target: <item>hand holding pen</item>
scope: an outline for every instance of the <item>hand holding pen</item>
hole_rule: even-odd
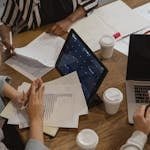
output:
[[[5,50],[9,50],[10,52],[10,54],[12,54],[14,50],[14,48],[12,38],[12,33],[10,28],[5,25],[1,25],[0,28],[0,33],[1,41],[0,41],[3,46],[4,51]]]

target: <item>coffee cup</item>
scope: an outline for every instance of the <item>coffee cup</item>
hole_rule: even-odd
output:
[[[105,35],[103,36],[102,36],[99,43],[100,43],[101,49],[101,53],[100,54],[103,59],[107,59],[112,57],[114,49],[115,41],[114,37],[113,37],[109,35]]]
[[[99,141],[99,138],[95,131],[91,129],[85,129],[81,130],[78,134],[76,138],[76,142],[80,150],[95,150],[97,145]]]
[[[103,99],[105,107],[106,112],[111,115],[112,115],[118,112],[120,106],[120,102],[121,103],[123,99],[123,95],[121,91],[119,89],[115,88],[110,88],[106,90],[103,94]]]

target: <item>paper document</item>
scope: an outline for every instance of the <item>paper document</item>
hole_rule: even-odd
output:
[[[55,67],[48,67],[42,64],[35,60],[25,57],[24,57],[20,55],[15,55],[13,56],[6,61],[5,62],[6,64],[22,74],[31,80],[34,80],[43,76],[54,68]]]
[[[43,32],[45,33],[43,33],[31,43],[26,46],[21,48],[17,48],[15,49],[15,53],[16,53],[23,56],[28,57],[32,59],[34,59],[38,61],[42,64],[49,67],[54,67],[58,56],[59,56],[61,50],[64,43],[64,41],[63,39],[59,37],[54,35],[50,35],[50,34]]]
[[[44,98],[44,123],[45,129],[46,127],[48,132],[49,130],[48,126],[49,127],[53,127],[72,128],[78,128],[79,118],[80,115],[83,115],[88,114],[88,108],[86,102],[77,73],[78,72],[74,72],[67,75],[51,81],[44,83],[45,87]],[[25,128],[29,126],[29,121],[28,116],[25,110],[22,111],[17,109],[14,105],[10,102],[5,108],[1,114],[1,116],[7,118],[10,124],[18,124],[20,129],[21,128]],[[29,89],[30,85],[31,84],[23,82],[22,85],[18,87],[19,92],[20,91],[25,91],[25,92]]]
[[[88,17],[81,20],[80,20],[74,24],[73,25],[71,28],[75,29],[75,30],[93,51],[100,49],[100,45],[99,42],[101,37],[106,34],[108,35],[115,36],[119,33],[121,35],[117,37],[116,40],[118,40],[134,32],[136,32],[148,26],[150,22],[136,13],[132,11],[132,9],[127,6],[123,1],[121,1],[119,0],[112,3],[106,5],[97,9],[89,16]]]
[[[116,42],[115,47],[115,49],[124,54],[128,56],[129,44],[129,36],[127,37],[122,39]],[[141,6],[134,9],[133,8],[133,12],[134,12],[148,20],[150,22],[150,3],[146,3],[148,4],[145,4]],[[148,31],[150,31],[150,23],[149,25],[149,26],[135,33],[136,34],[143,34],[147,32]]]
[[[31,80],[44,76],[47,73],[54,68],[55,68],[55,64],[62,48],[65,40],[57,36],[53,36],[46,33],[43,33],[38,37],[26,46],[21,48],[17,48],[15,49],[16,55],[8,59],[5,63],[16,70],[17,71],[21,73],[25,76]]]
[[[9,102],[5,108],[0,115],[0,116],[5,118],[9,120],[8,121],[7,123],[9,124],[16,125],[20,124],[19,116],[16,108],[12,103],[13,102]],[[58,128],[47,126],[44,125],[43,130],[43,132],[54,137],[56,134],[58,130]],[[23,122],[27,124],[23,127],[23,124],[18,126],[20,127],[18,128],[24,128],[28,127],[27,123],[25,122]],[[21,121],[22,123],[22,120]]]
[[[75,117],[78,116],[88,114],[88,110],[86,102],[82,89],[77,73],[78,72],[74,72],[65,76],[49,82],[44,83],[45,85],[45,108],[44,121],[46,125],[49,125],[57,127],[63,127],[76,128],[78,127],[78,123],[79,117]],[[25,91],[29,88],[30,84],[26,83],[23,83],[22,86],[19,87],[19,90],[23,90]],[[63,104],[61,108],[62,109],[58,111],[58,107],[62,101],[61,98],[65,101],[69,100],[68,101],[67,103],[61,103]],[[73,116],[75,112],[76,116]],[[69,94],[70,96],[68,97],[67,95]],[[69,107],[71,111],[69,111]],[[59,118],[58,120],[58,116],[60,116]],[[63,112],[63,113],[61,112],[62,110]],[[66,95],[67,97],[64,96]],[[64,104],[64,108],[63,106]]]
[[[146,19],[150,21],[150,2],[148,3],[147,3],[134,9],[134,12],[138,13],[140,15]]]

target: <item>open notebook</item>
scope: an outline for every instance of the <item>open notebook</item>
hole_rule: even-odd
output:
[[[15,55],[8,59],[5,63],[28,78],[31,80],[41,77],[47,73],[54,68],[55,68],[55,64],[58,56],[62,48],[65,40],[57,36],[51,35],[47,33],[43,32],[40,36],[35,39],[30,43],[24,47],[20,48],[16,48],[15,51],[16,55]]]
[[[100,43],[99,45],[100,38],[104,35],[108,35],[113,36],[118,40],[130,34],[140,30],[146,27],[150,24],[150,22],[145,19],[145,18],[141,16],[136,13],[122,1],[118,0],[118,1],[113,2],[97,9],[89,16],[73,24],[71,28],[73,28],[79,35],[93,51],[100,49]]]

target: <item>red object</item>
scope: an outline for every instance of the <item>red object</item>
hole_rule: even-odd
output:
[[[119,38],[121,36],[120,32],[116,32],[113,36],[115,39]]]

